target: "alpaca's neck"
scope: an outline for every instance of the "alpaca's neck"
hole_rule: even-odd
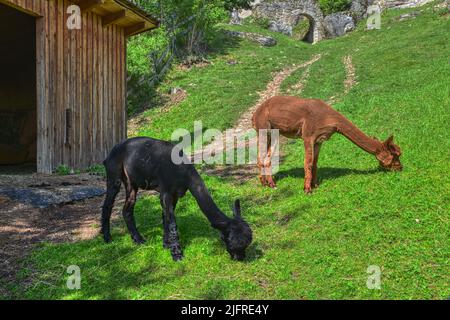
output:
[[[204,214],[211,223],[212,227],[220,230],[224,229],[227,223],[230,219],[218,208],[211,196],[199,174],[194,170],[192,174],[191,173],[189,188],[190,191],[196,200],[200,208]]]
[[[357,127],[351,122],[343,116],[339,119],[338,128],[338,132],[340,133],[350,140],[355,144],[365,151],[371,154],[376,155],[380,151],[382,146],[381,142],[375,139],[368,136],[364,133]]]

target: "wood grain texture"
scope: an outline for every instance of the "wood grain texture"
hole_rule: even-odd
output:
[[[93,12],[82,12],[82,30],[69,30],[66,25],[68,17],[67,9],[72,2],[65,0],[0,0],[0,1],[21,11],[36,17],[37,31],[37,93],[38,155],[37,160],[38,172],[50,173],[59,165],[63,164],[75,168],[83,168],[102,161],[114,145],[126,138],[126,38],[124,28],[114,24],[103,25],[102,18]],[[67,109],[71,116],[71,127],[67,128]]]

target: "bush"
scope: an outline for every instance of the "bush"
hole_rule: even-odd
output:
[[[55,169],[55,173],[58,175],[63,176],[74,174],[77,174],[81,172],[78,170],[74,170],[69,167],[65,165],[60,165]]]
[[[55,173],[58,175],[70,175],[71,170],[70,169],[68,166],[63,165],[59,165],[55,170]]]
[[[195,61],[201,61],[208,50],[209,40],[217,23],[229,20],[229,9],[236,8],[248,7],[249,0],[137,0],[133,1],[149,12],[154,14],[161,23],[160,29],[132,38],[128,43],[128,115],[133,114],[149,107],[156,96],[156,87],[163,79],[174,61],[186,62],[184,60]]]
[[[106,171],[105,167],[101,164],[94,164],[87,168],[87,172],[91,175],[96,175],[104,177],[106,177]]]
[[[161,28],[148,33],[146,33],[133,37],[128,41],[127,52],[128,87],[128,114],[131,115],[148,106],[156,94],[155,89],[151,82],[152,72],[150,53],[160,51],[167,46],[168,41],[164,30]]]
[[[348,10],[350,8],[351,4],[351,0],[319,0],[319,5],[324,14],[324,15],[328,15],[332,13]]]

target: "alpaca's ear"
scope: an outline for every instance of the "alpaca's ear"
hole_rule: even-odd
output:
[[[241,200],[237,199],[234,204],[233,212],[235,217],[241,217],[241,210],[240,201]]]
[[[393,143],[394,136],[392,135],[385,141],[385,145],[388,146]]]

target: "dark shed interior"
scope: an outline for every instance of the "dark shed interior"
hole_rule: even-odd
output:
[[[36,81],[36,22],[35,18],[5,5],[0,4],[0,165],[14,165],[28,163],[36,163],[37,148]]]

